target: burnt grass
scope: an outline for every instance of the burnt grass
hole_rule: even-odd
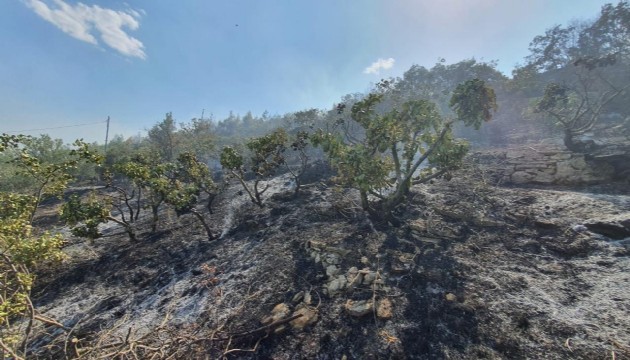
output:
[[[407,203],[394,211],[395,221],[371,220],[358,206],[357,194],[351,190],[334,188],[326,179],[308,184],[296,198],[279,178],[262,209],[252,204],[233,187],[219,198],[214,214],[205,214],[219,238],[210,242],[193,216],[178,217],[168,209],[162,211],[158,233],[150,234],[146,218],[137,222],[138,241],[132,242],[114,224],[104,229],[105,237],[91,242],[70,237],[66,250],[69,256],[64,263],[40,270],[32,297],[39,310],[73,330],[69,332],[38,326],[31,350],[31,358],[51,359],[73,357],[96,358],[107,354],[124,359],[107,345],[122,339],[144,345],[133,350],[139,358],[162,358],[151,347],[175,358],[292,359],[521,359],[630,359],[630,266],[628,244],[576,226],[590,221],[611,222],[630,219],[630,198],[624,183],[605,194],[589,193],[589,189],[500,187],[471,168],[452,179],[414,187]],[[368,285],[349,287],[332,296],[324,291],[330,280],[322,263],[313,259],[312,243],[341,254],[337,266],[343,274],[352,267],[379,272],[384,284],[378,290]],[[284,330],[253,332],[278,303],[286,303],[291,311],[301,307],[297,293],[310,293],[317,320],[302,330],[285,324]],[[355,317],[344,308],[347,301],[388,299],[393,306],[389,317],[378,317],[375,312]],[[250,333],[228,341],[229,335]]]

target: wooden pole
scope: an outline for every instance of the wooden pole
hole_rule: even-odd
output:
[[[110,118],[108,115],[107,121],[105,142],[105,146],[104,150],[105,154],[107,154],[108,138],[110,122]]]

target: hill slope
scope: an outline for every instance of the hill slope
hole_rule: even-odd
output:
[[[630,196],[606,194],[612,190],[594,186],[582,192],[556,188],[496,188],[475,171],[462,171],[459,178],[414,188],[409,204],[398,209],[396,226],[371,222],[357,206],[357,194],[350,190],[339,190],[320,183],[308,185],[298,198],[293,198],[281,178],[275,179],[275,192],[262,210],[237,195],[238,188],[229,189],[215,214],[207,215],[221,239],[210,242],[193,220],[165,213],[158,234],[143,233],[135,244],[113,229],[105,231],[110,235],[91,244],[76,239],[66,249],[72,260],[42,276],[33,296],[43,313],[61,321],[71,332],[48,329],[49,335],[40,335],[33,354],[41,358],[59,358],[63,356],[138,358],[274,358],[367,359],[372,358],[449,359],[568,358],[587,359],[630,358],[630,294],[627,290],[630,283]]]

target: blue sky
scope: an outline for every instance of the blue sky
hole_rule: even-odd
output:
[[[431,67],[440,57],[451,63],[473,57],[479,60],[498,60],[500,70],[509,75],[512,68],[527,55],[529,42],[554,24],[565,24],[574,19],[594,19],[605,1],[591,0],[221,0],[139,1],[3,0],[0,6],[0,132],[59,127],[63,128],[26,132],[33,135],[44,132],[71,142],[75,138],[104,142],[106,116],[111,116],[110,137],[115,134],[131,135],[142,134],[171,110],[180,123],[200,116],[202,109],[220,119],[232,112],[243,114],[250,110],[257,116],[266,110],[274,115],[313,107],[328,108],[345,94],[365,91],[380,78],[400,75],[413,64]],[[62,127],[90,123],[86,126]]]

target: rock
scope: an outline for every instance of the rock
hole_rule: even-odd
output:
[[[302,316],[291,321],[290,324],[294,329],[299,330],[303,330],[307,326],[315,323],[318,319],[318,315],[317,310],[311,307],[307,306],[303,306],[295,311],[292,315],[294,316],[299,314],[303,315]]]
[[[443,240],[443,239],[429,237],[421,236],[416,236],[413,238],[417,241],[419,241],[426,244],[432,244],[436,246],[440,244]]]
[[[362,300],[358,301],[348,300],[345,305],[345,308],[349,315],[357,317],[361,317],[366,315],[372,312],[374,307],[372,300]]]
[[[445,296],[445,299],[448,301],[452,302],[457,300],[457,299],[456,295],[455,295],[451,293],[447,293]]]
[[[334,265],[339,265],[341,260],[340,259],[339,255],[335,254],[327,254],[326,257],[325,261],[329,264]]]
[[[554,163],[553,162],[543,161],[528,161],[530,162],[515,165],[515,171],[521,171],[530,172],[535,171],[540,169],[544,169],[550,167],[554,167]]]
[[[532,180],[532,182],[540,184],[552,184],[556,182],[555,170],[552,169],[544,171],[540,171],[536,172],[534,177]]]
[[[521,171],[517,171],[512,174],[510,178],[512,182],[518,184],[527,183],[531,181],[534,177],[535,176],[531,174],[526,172]]]
[[[456,220],[467,220],[470,218],[470,214],[469,210],[464,207],[457,208],[449,207],[434,207],[435,211],[439,214],[446,217]],[[424,229],[426,231],[426,225]]]
[[[392,260],[391,267],[391,271],[398,274],[403,273],[409,272],[412,269],[413,265],[413,259],[409,260],[408,258],[401,256],[400,257],[394,258]]]
[[[331,281],[326,285],[326,289],[329,296],[333,296],[345,288],[347,281],[346,277],[343,275],[341,275],[335,279]]]
[[[393,315],[393,306],[391,302],[392,301],[387,298],[382,299],[378,303],[377,310],[376,308],[377,317],[383,319],[390,319]]]
[[[266,325],[282,319],[287,317],[290,312],[288,305],[284,303],[280,303],[275,306],[272,310],[271,315],[268,316],[262,319],[261,322],[264,325]]]
[[[558,230],[556,229],[561,229],[562,225],[558,224],[552,220],[548,219],[538,218],[534,220],[534,225],[539,228],[546,229],[553,229]]]
[[[359,272],[358,272],[355,274],[354,275],[349,273],[347,278],[349,283],[349,286],[358,286],[362,284],[364,278],[364,274]]]
[[[334,265],[329,265],[326,269],[326,275],[330,278],[331,278],[337,275],[339,272],[340,271],[338,267]]]
[[[416,219],[418,220],[413,220],[409,225],[409,226],[412,231],[421,232],[421,233],[426,231],[427,230],[427,226],[426,221],[421,219]]]
[[[581,224],[577,224],[571,227],[571,229],[575,232],[583,232],[588,230],[589,229],[585,226]]]
[[[507,159],[514,159],[523,158],[525,155],[523,153],[514,151],[507,151],[505,155]]]
[[[292,301],[294,303],[298,303],[303,299],[305,294],[304,291],[300,291],[293,296]]]
[[[473,224],[477,226],[484,227],[499,227],[504,225],[504,223],[500,221],[487,217],[477,217],[473,219]]]
[[[364,272],[363,283],[364,285],[368,285],[372,284],[377,277],[377,276],[376,272],[368,271],[366,272]]]
[[[304,294],[304,296],[303,300],[304,304],[309,305],[310,305],[312,301],[312,297],[310,291]]]
[[[555,153],[553,154],[549,154],[549,158],[553,160],[559,161],[563,160],[567,160],[571,158],[573,154],[569,153]],[[546,153],[545,155],[547,155]]]
[[[442,238],[449,239],[456,239],[460,237],[461,232],[459,228],[446,226],[446,224],[442,224],[444,225],[440,228],[435,228],[431,230],[431,234]]]
[[[593,221],[595,222],[588,222],[583,224],[591,231],[603,235],[612,239],[619,240],[630,237],[630,228],[629,228],[618,222]]]

